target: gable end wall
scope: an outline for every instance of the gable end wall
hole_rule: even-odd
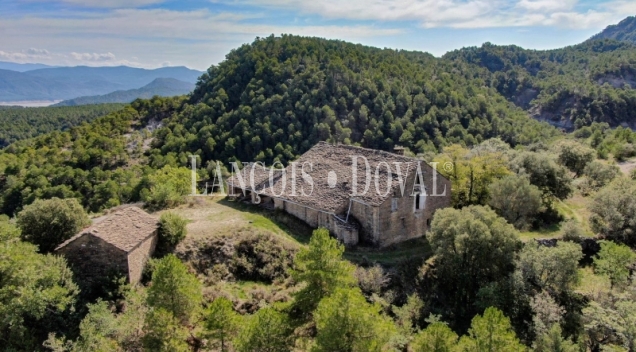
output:
[[[145,240],[138,246],[128,253],[127,260],[129,282],[134,284],[139,282],[142,276],[145,265],[151,257],[154,252],[158,239],[157,230],[150,237]]]

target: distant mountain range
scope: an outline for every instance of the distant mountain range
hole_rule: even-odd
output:
[[[37,69],[21,72],[10,70],[0,69],[0,102],[46,100],[66,100],[81,97],[103,95],[117,91],[138,89],[147,85],[159,78],[169,78],[188,83],[194,84],[202,72],[182,67],[168,67],[150,70],[123,66],[113,67],[94,67],[78,66],[76,67],[62,67]]]
[[[0,70],[8,70],[20,72],[24,72],[39,69],[48,68],[52,68],[56,66],[51,66],[43,64],[33,63],[27,63],[23,64],[10,62],[0,61]]]
[[[187,94],[195,88],[195,84],[178,80],[173,78],[157,78],[147,85],[138,89],[124,90],[117,91],[103,95],[95,96],[86,96],[63,101],[53,106],[70,106],[109,103],[128,103],[133,101],[138,98],[147,99],[157,96],[162,96],[167,97]]]
[[[590,38],[590,40],[607,39],[615,39],[615,40],[631,42],[631,43],[636,44],[636,16],[631,16],[626,18],[617,24],[608,26],[601,32],[597,34]]]

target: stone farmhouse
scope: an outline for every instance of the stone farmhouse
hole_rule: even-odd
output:
[[[137,283],[141,278],[144,267],[148,260],[154,252],[158,238],[158,220],[141,209],[134,207],[127,207],[108,215],[63,243],[56,248],[55,252],[64,256],[78,277],[89,282],[106,276],[112,273],[116,273],[126,275],[130,283]]]
[[[314,228],[325,227],[347,246],[354,246],[360,243],[380,247],[384,247],[410,239],[423,236],[428,229],[433,215],[437,209],[450,206],[451,200],[451,183],[426,162],[402,155],[401,150],[394,153],[346,145],[336,145],[320,142],[284,169],[270,169],[257,164],[249,164],[227,181],[230,196],[248,200],[266,207],[282,210],[302,220]],[[368,179],[368,190],[364,191]]]

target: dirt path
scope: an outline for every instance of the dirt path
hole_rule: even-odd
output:
[[[624,162],[619,162],[618,165],[620,169],[625,175],[629,175],[631,171],[631,170],[636,169],[636,160],[632,159],[633,160],[622,161]]]

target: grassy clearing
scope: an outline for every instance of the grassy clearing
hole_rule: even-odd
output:
[[[587,236],[592,237],[593,233],[590,228],[588,220],[591,214],[588,209],[589,204],[591,200],[590,197],[583,197],[578,191],[575,195],[563,201],[556,201],[554,204],[557,211],[563,216],[564,220],[574,220],[578,222]],[[530,231],[521,232],[520,238],[524,241],[540,238],[552,238],[561,236],[561,224],[554,224],[552,225]]]
[[[313,229],[300,220],[281,211],[270,210],[249,204],[213,197],[193,197],[188,199],[187,203],[175,209],[169,210],[182,216],[190,221],[187,226],[188,236],[184,242],[229,235],[233,234],[238,229],[254,230],[254,232],[268,232],[282,239],[296,243],[302,246],[308,243]],[[381,249],[361,246],[354,249],[348,249],[345,253],[345,258],[355,263],[362,264],[376,263],[387,266],[392,266],[405,259],[416,258],[428,258],[431,254],[431,250],[427,241],[423,237]]]
[[[543,228],[530,231],[525,231],[520,233],[520,239],[525,242],[529,240],[543,238],[552,238],[560,236],[560,228],[561,228],[560,224],[554,224],[547,227],[543,227]]]
[[[352,262],[359,264],[380,264],[384,266],[394,266],[402,261],[406,259],[425,258],[431,257],[432,251],[428,242],[425,238],[417,238],[382,249],[379,249],[361,246],[354,249],[347,250],[344,255],[345,258]]]
[[[237,229],[252,229],[256,232],[268,232],[279,237],[284,240],[302,244],[308,243],[312,229],[301,221],[285,213],[265,209],[255,206],[232,201],[217,197],[191,197],[186,204],[170,211],[177,213],[190,221],[187,227],[189,240],[203,239],[234,234]]]

